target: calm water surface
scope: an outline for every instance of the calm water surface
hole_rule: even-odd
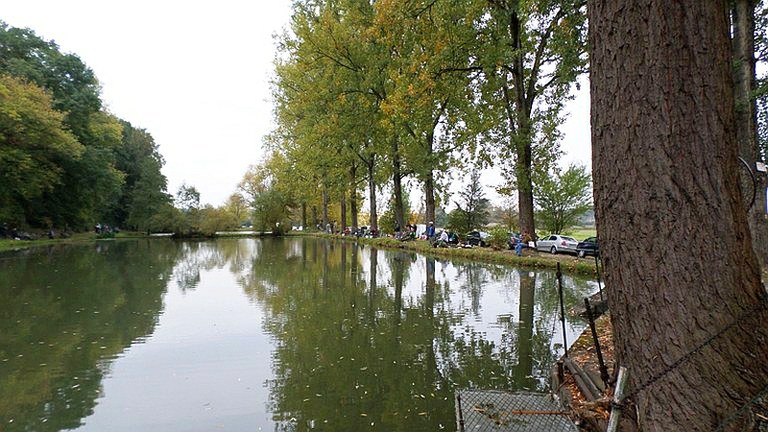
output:
[[[0,254],[0,431],[310,431],[455,431],[454,394],[457,387],[546,390],[548,371],[562,352],[555,274],[482,264],[457,262],[315,239],[236,239],[194,243],[154,240],[104,242],[85,246],[60,246]],[[565,277],[566,302],[573,306],[597,288],[594,283]],[[586,326],[580,319],[568,316],[569,342]]]

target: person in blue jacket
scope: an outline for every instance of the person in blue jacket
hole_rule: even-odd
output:
[[[435,229],[434,222],[430,221],[426,229],[426,234],[425,232],[428,241],[433,242],[435,237]]]

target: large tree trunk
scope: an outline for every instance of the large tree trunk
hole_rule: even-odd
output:
[[[394,205],[393,211],[395,220],[403,230],[405,226],[405,218],[403,206],[402,179],[401,157],[399,149],[399,142],[397,137],[393,137],[391,146],[392,156],[392,169]]]
[[[341,219],[340,230],[343,234],[345,232],[347,225],[347,208],[346,193],[342,192],[340,200],[340,207]]]
[[[322,211],[323,225],[323,229],[327,229],[329,222],[329,214],[328,210],[329,202],[329,196],[328,191],[326,186],[324,184],[322,194]]]
[[[428,173],[424,181],[425,207],[425,219],[424,223],[428,224],[430,221],[434,222],[436,210],[435,191],[435,184],[433,170],[429,168]],[[429,134],[426,140],[427,147],[426,150],[430,160],[433,154],[434,136],[434,131]]]
[[[754,28],[754,0],[735,0],[732,4],[732,17],[734,61],[734,88],[735,96],[737,141],[740,155],[754,171],[758,158],[756,104],[752,94],[755,87]],[[764,176],[760,175],[760,183],[755,189],[755,201],[748,210],[748,219],[754,247],[759,260],[763,266],[768,265],[768,225],[765,218],[766,211]],[[743,183],[752,187],[752,178],[746,170],[742,169],[741,174]],[[749,205],[750,197],[744,197]]]
[[[358,227],[358,218],[357,185],[357,164],[353,163],[350,169],[349,199],[350,207],[351,219],[350,223],[353,232],[356,232]]]
[[[531,148],[530,144],[522,144],[518,146],[518,151],[516,172],[517,176],[518,208],[521,233],[528,233],[534,239],[536,238],[534,216],[534,205],[532,179],[531,180],[532,163]]]
[[[301,207],[301,214],[302,226],[305,231],[307,228],[307,204],[306,202],[302,202]]]
[[[751,240],[739,186],[733,101],[732,66],[726,1],[672,2],[665,0],[589,0],[591,67],[592,140],[596,215],[615,336],[617,360],[631,371],[630,390],[638,407],[641,431],[711,431],[768,384],[768,335],[765,294]],[[687,358],[686,356],[737,319],[739,323]],[[641,386],[659,372],[663,375],[647,388]],[[729,425],[727,430],[740,430],[742,418]],[[676,368],[672,363],[684,359]]]
[[[508,109],[508,114],[510,118],[510,123],[516,125],[514,141],[516,157],[515,173],[518,193],[518,208],[521,232],[529,234],[532,239],[536,240],[534,213],[534,204],[532,178],[532,160],[531,113],[533,100],[528,101],[524,72],[524,57],[525,53],[522,46],[522,23],[516,11],[510,11],[508,25],[511,42],[514,46],[515,52],[513,63],[512,83],[515,101],[514,110]]]
[[[370,163],[367,164],[367,174],[369,194],[370,222],[370,230],[378,230],[378,221],[376,197],[375,168],[375,155],[371,155]]]
[[[434,182],[434,178],[431,174],[424,183],[425,203],[425,223],[434,222],[435,218],[436,209],[435,192]]]

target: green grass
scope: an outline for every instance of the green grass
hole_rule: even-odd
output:
[[[595,227],[578,227],[580,228],[575,228],[568,230],[565,234],[573,237],[578,240],[583,240],[589,237],[596,237],[597,235]]]
[[[15,250],[23,249],[31,247],[60,244],[72,244],[99,240],[94,232],[85,232],[83,233],[76,233],[67,238],[62,238],[48,239],[46,236],[36,240],[22,240],[0,239],[0,251]],[[145,233],[131,232],[120,232],[114,237],[115,239],[142,238],[146,237]]]

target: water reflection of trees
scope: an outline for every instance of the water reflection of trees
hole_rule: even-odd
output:
[[[221,239],[216,241],[194,241],[178,243],[179,253],[184,259],[179,260],[173,271],[172,278],[182,292],[195,289],[201,281],[201,272],[209,271],[213,269],[227,267],[232,274],[240,274],[247,270],[250,259],[261,247],[261,242],[255,241],[243,241],[235,239]]]
[[[101,390],[101,380],[109,368],[109,360],[122,352],[135,341],[152,333],[162,306],[161,299],[179,251],[171,242],[162,241],[101,242],[91,247],[54,247],[29,249],[19,253],[0,255],[0,324],[3,330],[0,334],[0,424],[4,431],[56,431],[78,427],[82,419],[92,413]]]
[[[555,355],[550,347],[552,328],[548,325],[558,303],[548,304],[551,296],[541,287],[547,277],[500,267],[491,268],[476,264],[458,265],[457,288],[469,292],[472,312],[480,312],[484,287],[489,282],[503,278],[515,281],[519,288],[519,310],[514,311],[520,322],[499,323],[503,328],[501,341],[489,340],[484,333],[463,325],[466,315],[451,305],[451,285],[447,278],[437,278],[436,260],[401,252],[385,252],[370,248],[361,251],[357,245],[305,239],[276,241],[255,254],[241,280],[246,293],[266,309],[266,330],[275,337],[274,378],[269,384],[271,391],[270,407],[280,430],[308,430],[320,425],[331,430],[358,430],[375,426],[376,430],[435,430],[453,428],[453,395],[456,387],[513,388],[540,388]],[[404,299],[404,292],[413,288],[415,274],[423,273],[418,297]]]

